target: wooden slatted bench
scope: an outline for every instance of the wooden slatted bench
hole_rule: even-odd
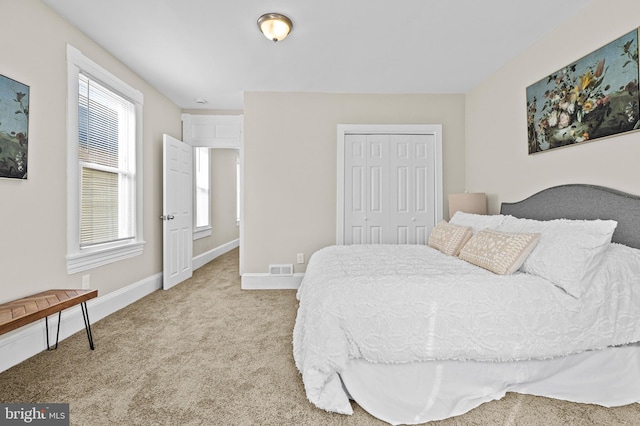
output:
[[[12,301],[0,305],[0,335],[41,319],[45,318],[47,345],[48,350],[57,349],[59,335],[61,314],[63,310],[79,304],[81,305],[82,312],[90,348],[94,351],[94,346],[86,304],[87,300],[97,297],[98,290],[56,289],[58,290],[50,290]],[[49,344],[48,316],[58,313],[58,321],[56,337],[56,344],[53,349]]]

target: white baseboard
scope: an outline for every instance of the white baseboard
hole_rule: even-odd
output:
[[[264,290],[287,289],[298,289],[304,276],[304,273],[296,273],[291,276],[273,276],[266,273],[244,273],[241,277],[241,288],[245,290]]]
[[[224,254],[238,247],[239,247],[239,239],[236,239],[197,256],[193,258],[192,263],[192,269],[195,270],[201,267],[207,263]]]
[[[46,349],[46,337],[44,320],[41,320],[8,333],[0,337],[0,373]],[[87,306],[90,320],[92,324],[157,290],[162,288],[162,272],[105,295],[88,301]],[[80,305],[62,311],[60,329],[60,341],[85,328]],[[50,344],[55,344],[55,335],[58,322],[58,315],[53,315],[49,319]],[[96,350],[100,348],[100,334],[93,333]],[[86,344],[86,350],[90,350],[88,340]]]

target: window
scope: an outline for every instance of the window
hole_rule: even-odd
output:
[[[119,96],[85,75],[79,74],[78,116],[78,154],[80,174],[80,247],[88,247],[120,240],[129,240],[135,237],[134,205],[135,161],[135,116],[133,103]]]
[[[241,191],[240,177],[241,175],[240,160],[239,156],[236,156],[236,226],[239,226],[241,213],[240,214]]]
[[[210,183],[211,179],[210,170],[210,149],[205,147],[194,148],[195,188],[195,214],[194,239],[202,238],[211,235],[210,208],[211,203],[210,190]]]
[[[75,48],[67,46],[68,70],[68,232],[68,244],[67,267],[68,273],[74,273],[140,254],[144,243],[142,238],[141,173],[141,139],[142,95],[84,56]]]

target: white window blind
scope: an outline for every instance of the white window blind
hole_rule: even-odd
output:
[[[80,248],[117,241],[121,241],[135,238],[135,167],[136,163],[135,152],[136,130],[135,107],[133,103],[81,73],[79,77],[78,116],[78,156],[80,172]]]

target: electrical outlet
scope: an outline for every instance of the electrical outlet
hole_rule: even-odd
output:
[[[90,287],[90,274],[88,274],[82,276],[82,289],[89,289]]]
[[[305,261],[304,253],[297,253],[297,262],[298,264],[302,264],[306,262]]]

